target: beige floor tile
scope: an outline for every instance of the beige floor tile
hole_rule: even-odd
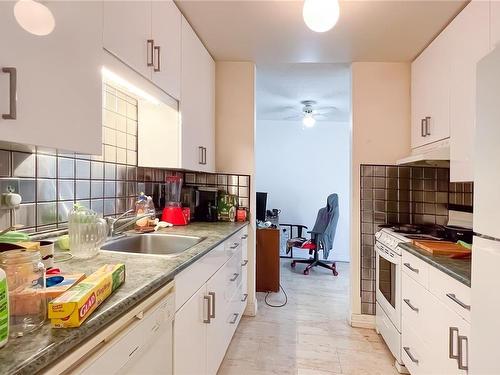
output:
[[[342,374],[363,375],[385,375],[398,374],[393,365],[394,359],[381,339],[374,330],[353,328],[347,324],[349,280],[349,264],[338,263],[339,276],[335,277],[327,270],[315,269],[307,276],[302,274],[303,266],[299,265],[292,270],[289,260],[282,260],[281,281],[288,295],[288,304],[281,308],[272,308],[264,304],[265,293],[258,293],[259,310],[256,317],[243,317],[219,370],[219,375],[265,375],[269,374],[318,375],[338,375]],[[283,295],[270,295],[269,299],[273,304],[283,301]]]

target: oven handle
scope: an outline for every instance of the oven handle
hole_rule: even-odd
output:
[[[380,244],[376,244],[375,247],[377,254],[381,257],[385,259],[391,263],[395,264],[399,264],[400,263],[400,259],[399,255],[398,255],[393,252],[389,250],[389,254],[385,253],[383,250],[379,250],[382,248]]]

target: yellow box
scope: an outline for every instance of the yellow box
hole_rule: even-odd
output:
[[[125,264],[117,264],[115,265],[104,265],[95,272],[70,289],[51,301],[48,308],[48,316],[51,322],[53,328],[64,328],[79,327],[106,298],[124,282],[125,278]]]

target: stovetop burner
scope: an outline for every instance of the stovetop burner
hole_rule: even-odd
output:
[[[408,238],[413,239],[443,239],[445,236],[445,231],[443,227],[439,225],[431,224],[385,224],[379,226],[382,228],[389,228],[396,233],[403,235]]]

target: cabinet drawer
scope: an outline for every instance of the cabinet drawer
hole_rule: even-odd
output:
[[[206,282],[219,268],[223,266],[226,261],[231,257],[226,253],[224,244],[221,244],[212,250],[203,257],[195,262],[186,269],[181,272],[175,277],[176,287],[175,295],[176,311],[199,289],[203,286]]]
[[[403,272],[410,276],[414,280],[424,287],[428,289],[428,284],[429,264],[418,258],[406,251],[403,251],[402,258],[402,268]]]
[[[468,322],[470,322],[471,296],[470,288],[435,268],[430,268],[429,281],[430,291],[447,306]]]
[[[430,367],[428,363],[428,356],[426,353],[426,347],[423,341],[418,336],[413,329],[409,328],[408,324],[403,317],[403,325],[407,327],[403,330],[402,337],[402,348],[401,353],[403,362],[409,371],[411,375],[428,374],[430,373]]]
[[[429,316],[428,306],[429,300],[428,296],[429,292],[421,285],[414,281],[410,276],[405,273],[402,273],[402,315],[404,324],[403,327],[403,331],[408,326],[415,330],[422,341],[427,337],[426,332],[429,326],[428,322]]]

